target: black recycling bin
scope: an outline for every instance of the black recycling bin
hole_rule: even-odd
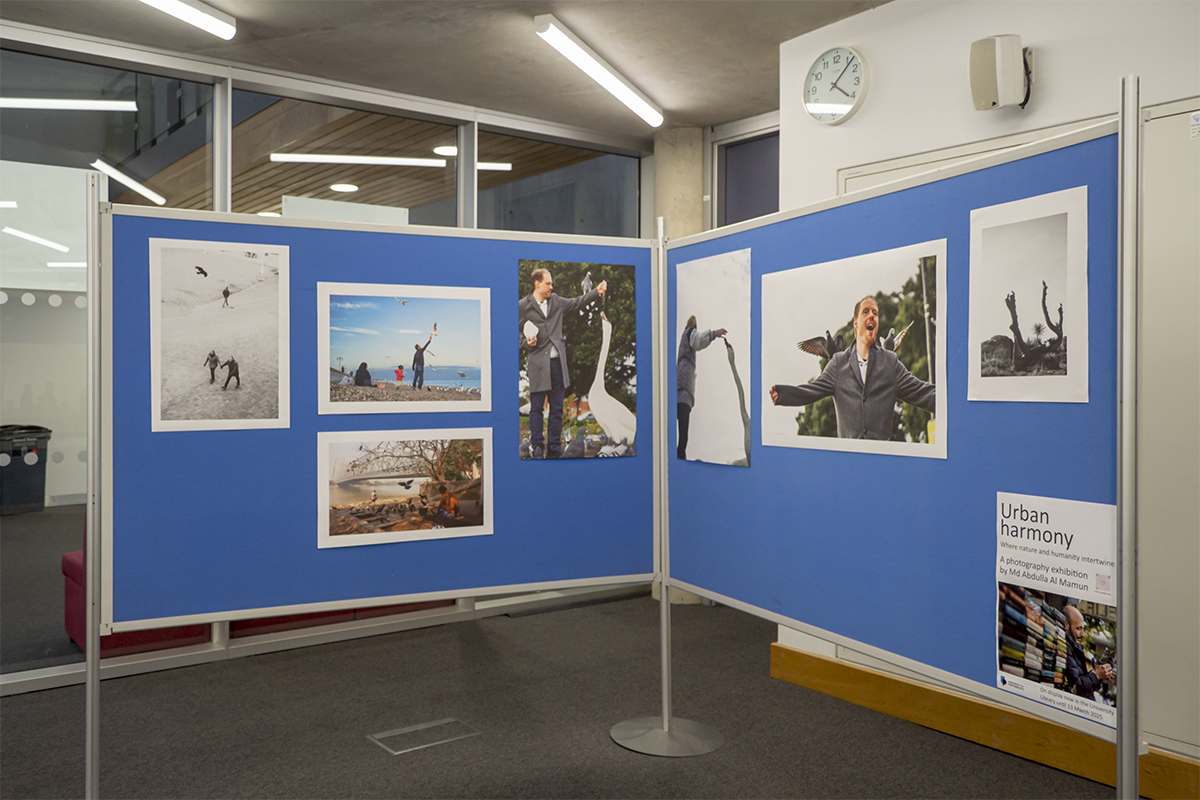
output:
[[[42,511],[45,503],[45,476],[48,442],[51,436],[51,430],[41,426],[5,425],[0,427],[0,515]]]

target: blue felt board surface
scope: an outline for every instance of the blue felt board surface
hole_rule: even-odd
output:
[[[183,616],[219,618],[253,610],[466,589],[644,574],[653,572],[653,465],[649,449],[635,457],[532,462],[518,459],[518,260],[529,259],[635,265],[638,331],[650,332],[650,247],[319,229],[121,214],[113,212],[113,440],[112,619],[116,624]],[[234,431],[151,432],[149,246],[151,238],[286,245],[290,250],[290,428]],[[491,299],[492,412],[317,415],[317,281],[489,287]],[[391,429],[492,428],[494,528],[492,535],[326,549],[317,549],[317,432]],[[639,441],[653,441],[651,337],[643,334],[637,344]],[[199,341],[197,369],[210,345]]]
[[[668,250],[668,330],[677,332],[675,268],[681,262],[751,248],[751,329],[756,340],[761,332],[762,275],[941,238],[947,239],[947,314],[937,327],[946,340],[949,405],[946,460],[761,446],[761,397],[773,380],[762,375],[759,345],[755,345],[749,406],[753,418],[751,468],[729,467],[669,459],[671,578],[988,685],[994,684],[996,672],[996,491],[1111,504],[1116,503],[1117,139],[1113,135],[967,174]],[[967,402],[970,210],[1087,185],[1089,349],[1089,403]],[[674,450],[677,426],[671,414],[669,437]],[[675,396],[673,371],[666,390]]]

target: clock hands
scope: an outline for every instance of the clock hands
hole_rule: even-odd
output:
[[[855,59],[852,56],[847,62],[841,73],[839,75],[831,85],[831,89],[836,89],[841,92],[846,96],[850,98],[850,94],[840,87],[838,83]]]

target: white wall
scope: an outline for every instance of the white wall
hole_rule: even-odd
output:
[[[1144,106],[1200,95],[1200,2],[1194,0],[1053,0],[898,0],[784,43],[780,49],[780,210],[795,208],[836,196],[836,170],[1115,113],[1120,103],[1119,79],[1129,74],[1139,74]],[[1001,33],[1016,33],[1035,53],[1035,74],[1031,99],[1026,109],[974,110],[967,76],[971,41]],[[811,120],[801,106],[804,77],[815,57],[836,44],[859,49],[871,70],[871,85],[864,105],[852,119],[838,126],[828,126]]]

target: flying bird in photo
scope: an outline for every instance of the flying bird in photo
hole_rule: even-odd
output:
[[[195,268],[197,274],[203,277],[207,277],[208,273],[201,267],[197,265]]]
[[[896,351],[915,321],[913,320],[898,334],[896,334],[894,328],[890,328],[887,336],[882,341],[882,347],[887,350],[892,352]]]
[[[402,486],[405,489],[410,489],[415,479],[410,479],[406,481],[398,481],[398,485]]]
[[[407,301],[399,298],[395,298],[400,305],[405,306],[407,305]]]
[[[465,379],[467,377],[466,373],[458,369],[457,374],[460,376]]]
[[[827,359],[831,358],[835,354],[844,349],[842,335],[832,336],[828,330],[825,337],[817,336],[797,343],[797,347],[805,352]]]

